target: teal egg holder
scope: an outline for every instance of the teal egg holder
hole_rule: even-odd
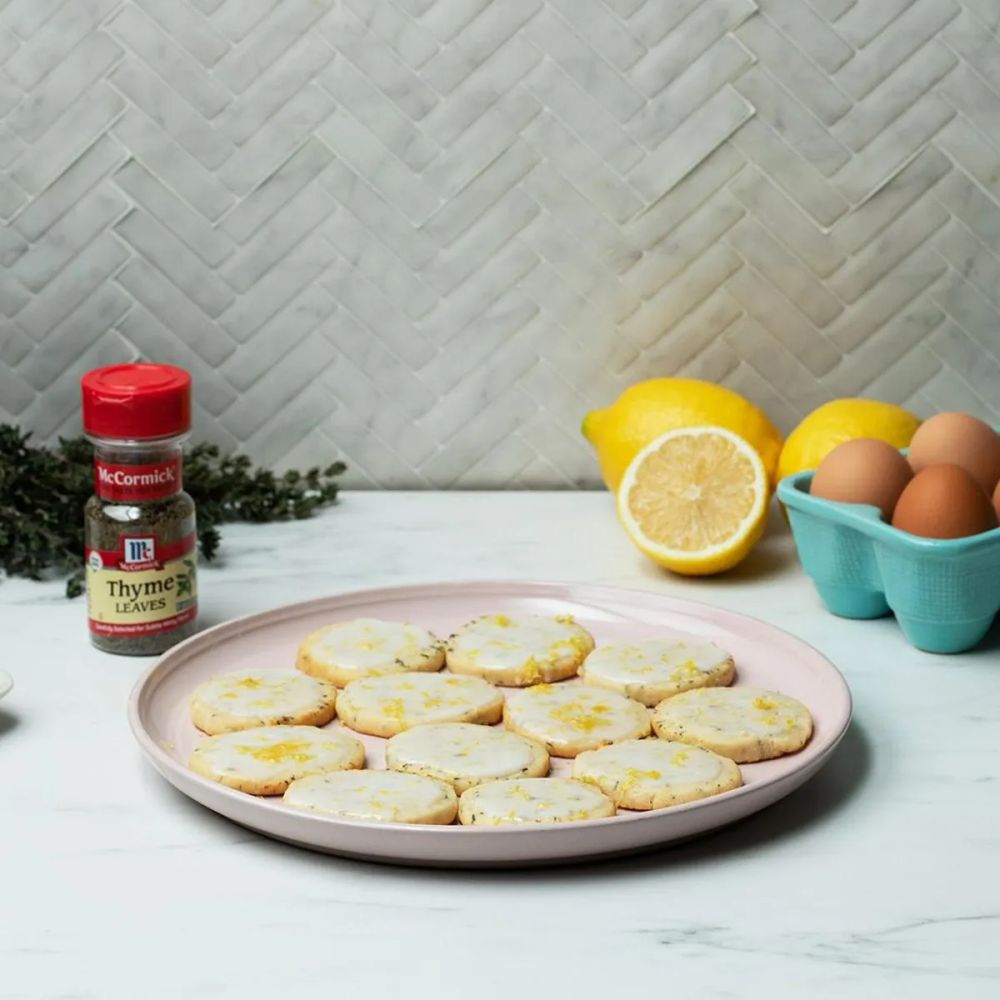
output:
[[[972,648],[985,636],[1000,608],[1000,527],[968,538],[942,540],[921,538],[890,526],[875,506],[834,502],[809,495],[814,469],[783,478],[778,484],[777,495],[787,510],[799,558],[806,573],[812,578],[823,602],[832,614],[849,619],[873,619],[892,613],[909,642],[918,649],[935,653],[958,653]]]

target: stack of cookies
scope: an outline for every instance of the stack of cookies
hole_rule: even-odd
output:
[[[739,765],[801,750],[812,734],[811,714],[800,702],[776,692],[731,685],[736,671],[732,656],[711,642],[684,637],[645,638],[596,646],[593,637],[570,616],[491,614],[468,621],[444,641],[414,624],[369,618],[333,623],[306,636],[299,647],[295,670],[249,670],[211,678],[196,689],[191,700],[191,721],[208,736],[194,749],[189,766],[203,776],[253,795],[282,796],[289,807],[355,820],[434,824],[491,825],[580,821],[613,816],[619,808],[650,811],[737,789],[743,783]],[[351,732],[385,738],[386,770],[365,769],[365,746]],[[549,777],[551,757],[573,758],[571,778]]]

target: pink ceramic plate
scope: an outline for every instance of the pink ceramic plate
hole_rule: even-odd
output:
[[[149,668],[136,685],[129,704],[130,723],[141,747],[164,777],[187,796],[238,823],[278,839],[325,852],[399,863],[453,866],[516,866],[619,854],[682,839],[732,823],[779,800],[813,776],[827,760],[847,729],[851,713],[851,695],[839,671],[812,647],[769,624],[728,611],[645,592],[597,586],[546,583],[480,582],[423,585],[358,592],[283,607],[216,626],[178,645]],[[737,665],[736,683],[773,688],[802,700],[812,711],[816,730],[809,744],[798,754],[742,767],[744,787],[706,800],[646,813],[622,812],[616,817],[570,824],[551,824],[528,827],[469,828],[357,822],[291,810],[278,799],[259,799],[212,782],[190,771],[185,764],[199,735],[188,719],[188,699],[197,684],[211,675],[241,668],[292,666],[299,641],[308,632],[329,622],[363,616],[414,621],[444,636],[468,619],[484,613],[571,614],[601,642],[681,632],[713,640],[733,654]],[[384,767],[382,739],[364,737],[371,767]],[[566,774],[571,762],[554,760],[553,774]]]

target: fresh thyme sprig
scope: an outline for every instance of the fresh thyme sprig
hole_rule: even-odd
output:
[[[39,579],[51,574],[68,574],[67,596],[83,593],[83,506],[93,490],[92,447],[84,438],[61,439],[54,448],[30,444],[30,435],[11,425],[0,424],[0,564],[7,574]],[[258,467],[245,455],[225,455],[214,445],[198,444],[184,455],[184,486],[196,502],[200,553],[208,561],[216,555],[221,539],[219,526],[232,521],[266,522],[307,517],[336,499],[339,487],[336,480],[347,468],[342,462],[301,472],[292,469],[280,475]]]

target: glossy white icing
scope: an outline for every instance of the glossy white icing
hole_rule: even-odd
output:
[[[672,639],[654,639],[602,644],[587,657],[583,671],[587,680],[600,680],[618,688],[633,684],[650,685],[666,685],[679,691],[703,685],[727,669],[730,663],[730,655],[714,643]]]
[[[514,668],[530,668],[532,660],[538,664],[539,672],[538,680],[542,680],[542,669],[544,664],[573,658],[580,659],[593,647],[593,641],[589,634],[569,617],[487,615],[473,620],[460,628],[449,640],[449,656],[476,666],[488,677],[490,670],[502,671]]]
[[[304,642],[314,660],[354,672],[360,677],[375,671],[394,672],[418,668],[437,653],[439,646],[438,640],[427,630],[409,623],[371,618],[361,618],[332,625],[313,633]]]
[[[230,715],[247,719],[261,719],[298,715],[335,698],[334,688],[327,683],[294,670],[244,670],[211,678],[197,687],[192,696],[192,702],[213,713]]]
[[[615,809],[613,802],[597,789],[577,780],[556,778],[525,778],[497,781],[477,786],[464,792],[460,800],[460,818],[463,824],[480,825],[493,825],[527,823],[568,822],[614,815]]]
[[[515,775],[529,767],[535,757],[532,746],[527,740],[517,734],[500,729],[465,723],[453,723],[437,725],[421,725],[392,737],[387,744],[386,757],[390,767],[397,768],[419,767],[431,769],[450,780],[459,779],[485,780]]]
[[[407,673],[371,677],[351,682],[340,694],[339,707],[344,716],[350,714],[382,717],[409,725],[431,722],[464,721],[470,715],[497,703],[502,697],[495,687],[480,678],[439,673]]]
[[[582,754],[574,760],[573,773],[575,778],[627,782],[629,786],[641,791],[651,791],[671,785],[684,785],[710,782],[718,778],[724,765],[717,755],[701,748],[677,742],[657,739],[627,740],[626,741]]]
[[[293,782],[285,792],[283,802],[291,807],[360,820],[394,822],[450,822],[457,807],[457,799],[451,787],[442,782],[418,775],[388,771],[355,771],[318,775]]]
[[[207,737],[194,750],[215,774],[257,780],[267,779],[286,780],[309,774],[361,766],[364,760],[363,749],[359,741],[344,732],[308,726],[270,726]]]
[[[574,684],[547,685],[543,683],[508,696],[506,716],[511,727],[548,745],[551,749],[572,745],[582,745],[584,749],[628,738],[641,737],[649,732],[649,717],[645,707],[615,692]]]
[[[811,717],[807,708],[796,700],[780,693],[756,688],[734,687],[730,688],[704,688],[685,692],[661,703],[656,710],[657,718],[681,724],[693,735],[702,730],[729,736],[765,737],[811,729]]]

